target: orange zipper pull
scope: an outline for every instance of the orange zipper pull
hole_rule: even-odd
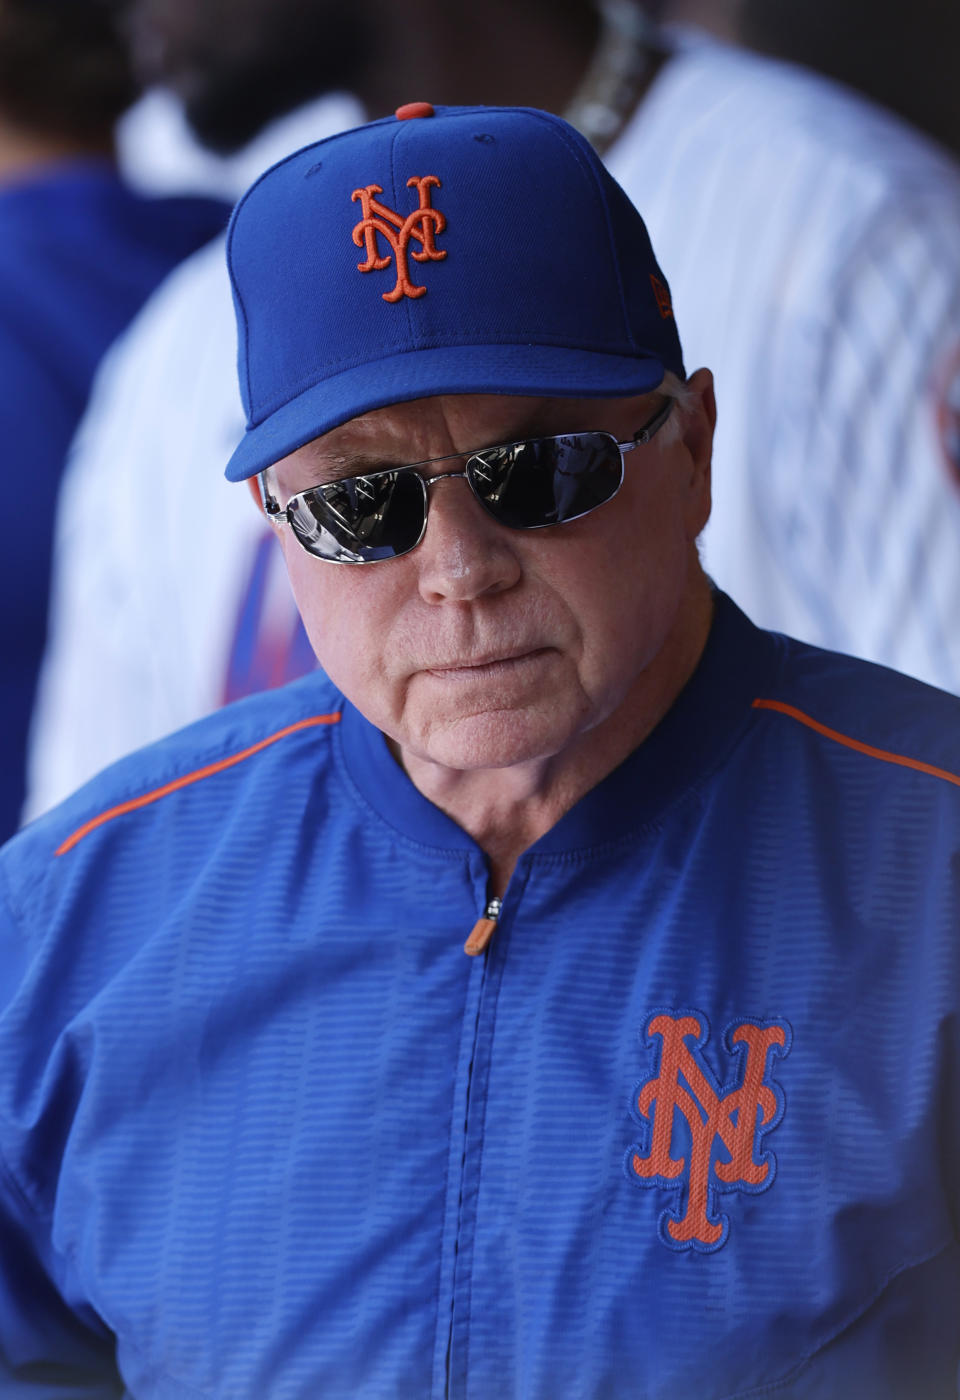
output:
[[[469,956],[478,956],[485,951],[496,929],[503,902],[498,898],[494,897],[489,901],[483,917],[477,921],[464,945],[464,952]]]

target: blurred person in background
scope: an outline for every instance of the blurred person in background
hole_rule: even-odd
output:
[[[960,101],[957,82],[957,56],[960,51],[960,7],[937,0],[914,0],[907,12],[900,0],[846,0],[840,5],[831,0],[743,0],[743,40],[760,51],[808,65],[861,91],[960,155]]]
[[[750,4],[667,0],[654,16],[629,1],[458,5],[422,0],[401,10],[375,1],[358,12],[341,67],[330,62],[322,80],[349,86],[370,116],[381,116],[403,101],[530,103],[566,113],[594,144],[645,214],[656,244],[670,250],[667,271],[692,364],[714,364],[724,403],[715,445],[715,507],[705,540],[707,568],[758,620],[960,691],[960,476],[950,404],[960,366],[960,178],[955,163],[911,128],[830,81],[748,50]],[[258,518],[216,484],[242,415],[232,372],[233,331],[221,249],[182,268],[143,315],[108,369],[87,422],[63,510],[56,625],[33,745],[30,815],[46,808],[106,762],[246,692],[286,680],[312,662],[273,548]],[[221,4],[147,0],[138,8],[142,36],[202,127],[204,80],[222,24]],[[281,54],[286,9],[248,0],[230,41],[235,85],[215,85],[227,107],[255,85],[259,36],[246,69],[239,60],[240,36],[257,36],[258,3],[271,17],[274,54]],[[192,485],[206,473],[218,527],[189,507]],[[108,530],[97,504],[107,493],[114,508]],[[290,10],[322,17],[324,4]],[[301,29],[296,52],[310,54]]]
[[[137,93],[117,27],[121,6],[104,0],[0,0],[0,394],[4,484],[10,500],[0,553],[0,648],[3,658],[0,710],[4,738],[0,768],[0,838],[15,831],[23,799],[26,735],[45,635],[55,498],[67,448],[86,401],[94,370],[104,351],[174,264],[206,241],[225,222],[226,207],[214,201],[191,199],[146,200],[125,189],[112,163],[112,125]]]
[[[295,143],[364,117],[357,103],[345,95],[363,50],[364,21],[321,0],[276,0],[272,6],[260,0],[200,0],[196,5],[178,0],[133,0],[129,32],[135,66],[145,85],[143,96],[118,125],[118,150],[122,168],[136,185],[159,190],[202,189],[234,201],[261,172]]]
[[[692,362],[714,364],[723,409],[715,443],[715,510],[704,540],[706,568],[766,626],[811,637],[820,645],[879,661],[955,692],[960,686],[960,471],[947,408],[960,367],[960,168],[947,152],[895,117],[822,76],[721,41],[757,36],[760,0],[668,0],[663,9],[672,56],[606,156],[612,172],[643,207],[654,240],[671,251],[667,272]],[[858,69],[844,0],[801,54],[853,79]],[[903,48],[924,54],[934,37],[910,25],[902,34]],[[885,0],[875,7],[876,22],[890,31],[889,15],[903,9]],[[779,47],[787,53],[792,30],[784,18]],[[763,24],[769,42],[778,33],[773,11]],[[874,91],[891,90],[880,72]]]

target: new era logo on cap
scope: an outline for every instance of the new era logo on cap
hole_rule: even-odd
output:
[[[563,120],[529,108],[432,108],[426,103],[409,105],[390,118],[329,138],[292,155],[266,173],[239,202],[231,224],[227,248],[239,329],[239,372],[248,428],[226,471],[233,481],[254,474],[318,435],[377,407],[438,394],[501,393],[542,396],[615,397],[645,392],[658,386],[666,368],[683,375],[682,357],[666,286],[641,218],[585,140]]]

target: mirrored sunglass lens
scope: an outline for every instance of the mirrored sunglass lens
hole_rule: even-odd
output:
[[[300,543],[312,554],[335,561],[360,563],[396,557],[414,548],[422,534],[425,516],[425,492],[419,477],[411,471],[388,472],[350,478],[317,487],[303,493],[291,503],[290,524]]]
[[[614,440],[609,434],[594,432],[538,440],[487,450],[469,460],[467,471],[478,497],[497,520],[511,528],[530,528],[561,523],[587,513],[614,497],[622,481],[622,457]]]

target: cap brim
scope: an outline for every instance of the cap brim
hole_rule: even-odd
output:
[[[309,387],[248,431],[228,462],[225,474],[229,481],[246,480],[317,437],[358,416],[389,405],[442,394],[488,393],[571,398],[620,398],[655,390],[665,377],[662,359],[639,350],[631,357],[595,351],[540,345],[520,346],[514,345],[449,346],[410,351],[343,371]]]

